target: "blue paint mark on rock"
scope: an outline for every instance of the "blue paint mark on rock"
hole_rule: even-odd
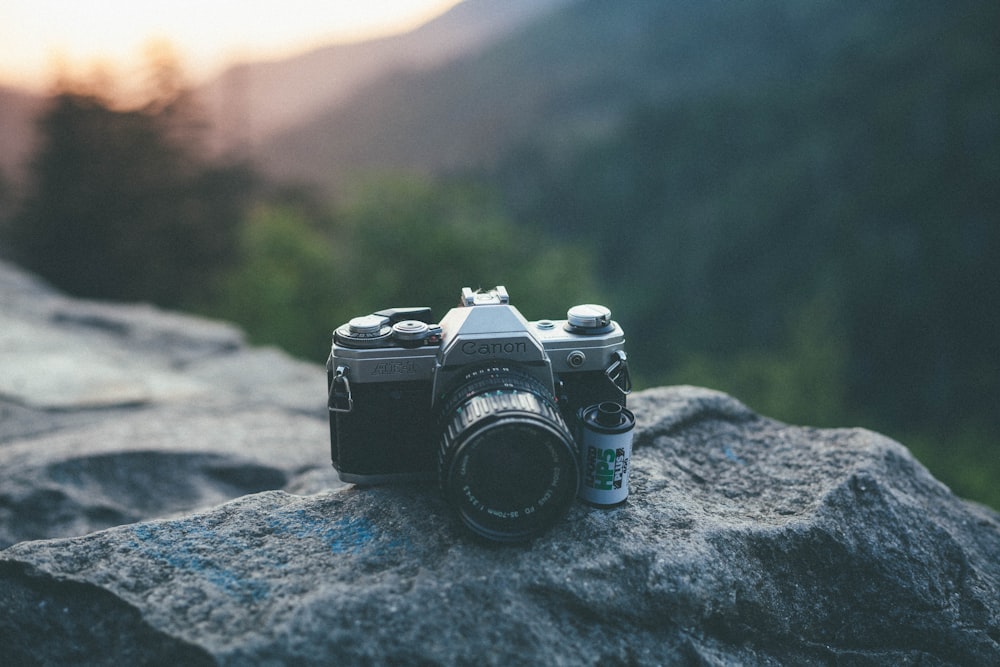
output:
[[[726,457],[740,465],[746,465],[744,461],[736,454],[733,451],[730,446],[726,445],[724,449],[724,453]]]
[[[260,553],[260,542],[267,533],[292,542],[301,541],[302,545],[290,544],[290,548],[316,553],[325,550],[339,556],[362,556],[380,560],[389,557],[408,546],[398,540],[388,540],[371,520],[364,517],[332,517],[298,508],[274,508],[261,514],[256,530],[231,531],[225,524],[202,517],[193,517],[181,520],[137,525],[130,528],[133,537],[127,545],[149,559],[177,571],[179,575],[200,577],[242,604],[250,604],[267,599],[274,592],[266,580],[268,573],[260,571],[261,565],[278,570],[287,567],[287,552]],[[241,568],[241,561],[231,555],[253,551],[256,570],[250,571]]]
[[[333,521],[325,517],[318,517],[300,509],[273,519],[270,527],[277,534],[287,535],[302,539],[317,539],[326,544],[334,554],[357,553],[376,539],[377,533],[369,520],[359,517],[346,517]]]
[[[162,562],[175,569],[195,574],[202,577],[240,602],[246,603],[264,600],[270,595],[270,587],[266,582],[243,576],[234,570],[220,565],[216,558],[226,558],[226,552],[237,553],[250,547],[244,540],[226,536],[208,527],[191,520],[184,520],[175,523],[138,525],[131,530],[135,538],[129,545],[149,558]]]

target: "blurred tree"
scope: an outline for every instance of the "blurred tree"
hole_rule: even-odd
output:
[[[250,215],[240,231],[236,261],[223,275],[216,289],[202,301],[199,308],[213,316],[226,318],[243,326],[254,343],[279,345],[291,353],[319,361],[330,344],[329,333],[338,323],[330,313],[338,311],[336,247],[331,238],[329,225],[308,215],[302,208],[281,202],[259,205]]]
[[[178,54],[170,42],[158,38],[147,43],[144,47],[144,57],[146,65],[145,87],[146,109],[154,112],[177,105],[186,95],[186,88]]]
[[[154,39],[144,46],[145,77],[140,94],[140,106],[144,113],[156,117],[164,133],[166,140],[175,145],[184,146],[184,152],[192,158],[204,160],[206,155],[204,138],[208,123],[195,99],[192,89],[186,83],[179,56],[171,43],[164,40]]]
[[[7,233],[16,259],[70,293],[82,296],[127,300],[148,300],[171,307],[190,302],[232,258],[236,232],[253,181],[250,171],[241,165],[213,166],[199,159],[189,133],[177,132],[179,112],[166,113],[182,102],[178,95],[140,110],[115,110],[101,95],[66,90],[56,95],[39,121],[41,144],[32,164],[30,191]]]

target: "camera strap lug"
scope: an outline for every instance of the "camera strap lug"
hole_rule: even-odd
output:
[[[328,408],[330,412],[351,412],[353,408],[353,400],[349,381],[347,375],[349,369],[345,366],[338,366],[330,387],[328,398]]]
[[[619,350],[614,353],[612,362],[605,371],[605,374],[612,384],[624,395],[628,395],[632,390],[632,383],[629,372],[627,362],[627,355],[623,350]]]

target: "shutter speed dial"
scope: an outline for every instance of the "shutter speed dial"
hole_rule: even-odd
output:
[[[567,322],[565,327],[568,331],[580,334],[597,334],[606,333],[612,329],[611,311],[607,307],[597,304],[584,304],[573,306],[567,313]]]

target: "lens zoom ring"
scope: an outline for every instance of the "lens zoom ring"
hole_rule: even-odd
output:
[[[534,394],[510,389],[512,390],[501,390],[475,396],[467,400],[463,406],[456,411],[446,429],[449,442],[456,436],[477,422],[503,413],[518,412],[534,414],[559,424],[563,421],[559,414]]]

